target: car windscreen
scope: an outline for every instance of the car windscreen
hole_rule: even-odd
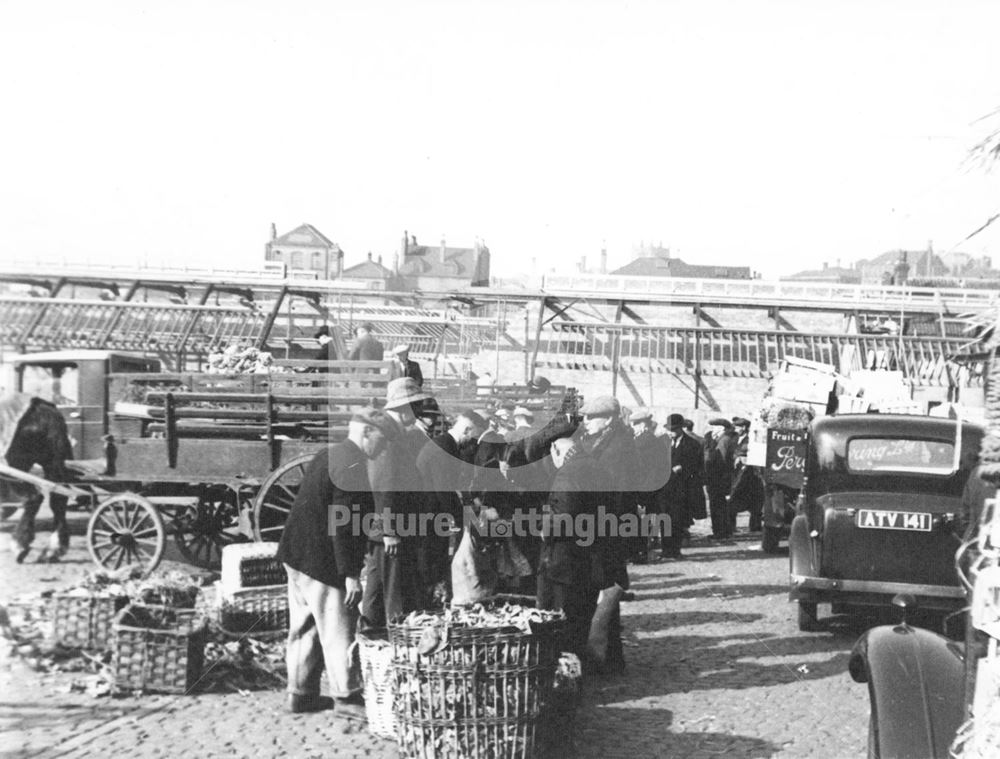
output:
[[[955,470],[956,466],[954,444],[946,441],[891,438],[855,438],[849,441],[847,448],[847,460],[848,470],[855,473],[900,472],[947,476]]]

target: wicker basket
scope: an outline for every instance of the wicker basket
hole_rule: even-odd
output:
[[[411,758],[458,759],[468,757],[479,759],[528,759],[535,755],[536,729],[544,705],[552,688],[554,669],[553,665],[504,667],[457,667],[396,663],[392,666],[396,693],[395,708],[397,740],[401,756]]]
[[[289,625],[288,584],[263,587],[251,588],[222,593],[219,623],[225,632],[236,633],[276,633],[287,632]]]
[[[374,629],[359,633],[357,637],[364,688],[365,707],[369,732],[383,738],[396,739],[396,724],[394,712],[394,695],[395,691],[392,668],[392,648],[387,642],[387,633],[385,629]]]
[[[240,589],[277,585],[287,583],[287,574],[283,564],[275,556],[278,546],[277,542],[262,542],[258,543],[234,543],[223,547],[221,566],[221,585],[228,593]]]
[[[125,689],[138,689],[168,693],[187,693],[194,689],[201,675],[204,657],[205,633],[205,621],[192,610],[142,605],[133,603],[122,609],[115,619],[112,665],[116,686]]]
[[[75,595],[68,593],[58,593],[53,595],[53,631],[55,641],[63,646],[90,649],[105,649],[110,647],[112,643],[115,616],[128,602],[128,598],[124,596]]]

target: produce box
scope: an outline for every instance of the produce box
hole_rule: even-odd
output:
[[[287,582],[287,574],[283,565],[276,557],[278,542],[255,542],[253,543],[236,543],[225,546],[222,551],[221,568],[221,584],[224,592],[228,593],[245,588],[279,585]]]
[[[206,632],[204,619],[197,615],[194,610],[160,606],[151,606],[133,603],[122,609],[116,618],[114,626],[114,645],[111,665],[116,686],[123,689],[185,694],[194,690],[202,673]]]

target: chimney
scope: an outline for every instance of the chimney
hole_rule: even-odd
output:
[[[600,260],[599,273],[603,275],[607,273],[607,258],[606,243],[602,241],[602,246],[600,256]]]
[[[270,234],[270,238],[273,242],[275,240],[277,236],[276,231],[276,225],[272,221],[271,225]]]
[[[443,234],[440,241],[439,256],[440,263],[444,264],[446,261],[446,242]]]

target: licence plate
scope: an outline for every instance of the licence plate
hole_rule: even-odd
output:
[[[911,512],[859,509],[856,516],[856,525],[861,528],[878,529],[888,529],[929,532],[932,528],[932,515],[924,512]]]

